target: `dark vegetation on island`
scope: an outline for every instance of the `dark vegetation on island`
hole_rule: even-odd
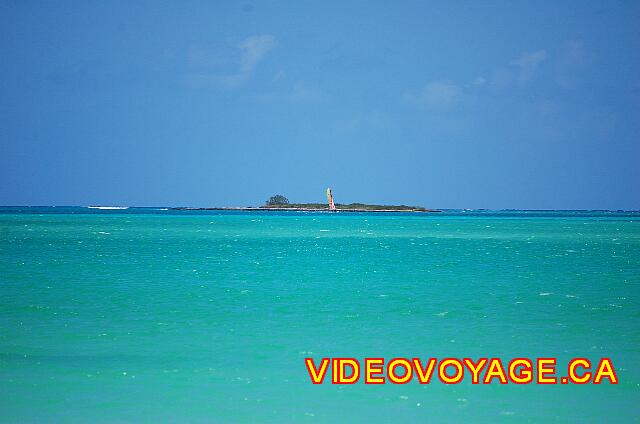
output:
[[[381,205],[357,203],[344,204],[336,203],[336,210],[351,211],[402,211],[425,212],[434,211],[418,206],[396,205]],[[322,210],[329,210],[328,203],[290,203],[285,196],[279,194],[270,197],[260,209],[278,209]]]

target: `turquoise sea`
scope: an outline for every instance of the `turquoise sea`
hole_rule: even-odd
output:
[[[447,211],[435,214],[306,213],[175,211],[150,208],[105,211],[83,208],[0,208],[0,422],[195,422],[332,422],[488,422],[637,422],[640,418],[640,213],[595,211]],[[440,357],[558,357],[560,371],[570,357],[611,358],[619,378],[619,385],[502,385],[443,384],[435,378],[431,384],[331,386],[329,376],[323,385],[312,385],[303,362],[305,357],[327,357]]]

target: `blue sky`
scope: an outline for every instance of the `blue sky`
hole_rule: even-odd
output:
[[[294,201],[324,201],[324,189],[331,185],[337,202],[407,203],[439,208],[640,209],[640,2],[310,2],[302,1],[280,2],[27,2],[5,1],[0,4],[0,205],[77,205],[100,204],[222,206],[257,205],[276,192]]]

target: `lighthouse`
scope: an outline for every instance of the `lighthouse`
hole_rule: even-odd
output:
[[[331,188],[327,188],[327,191],[326,191],[329,208],[329,210],[336,210],[336,208],[335,206]]]

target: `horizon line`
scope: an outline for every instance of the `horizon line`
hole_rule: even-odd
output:
[[[169,208],[173,210],[180,210],[180,208],[195,209],[207,209],[230,210],[234,210],[234,208],[251,208],[269,210],[269,208],[264,208],[261,206],[179,206],[155,205],[151,206],[125,205],[117,205],[112,205],[0,205],[0,208],[57,208],[88,208],[97,206],[104,207],[113,207],[146,209]],[[640,209],[591,209],[587,208],[573,209],[530,209],[526,208],[522,209],[518,208],[434,208],[426,208],[429,210],[452,211],[513,211],[536,212],[553,212],[572,211],[595,212],[640,212]],[[382,204],[378,206],[393,206]],[[294,212],[297,210],[292,208],[291,211]],[[403,205],[407,207],[412,205]]]

